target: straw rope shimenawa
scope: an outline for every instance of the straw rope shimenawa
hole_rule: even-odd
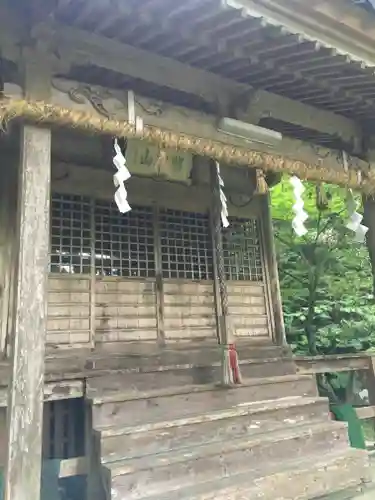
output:
[[[39,101],[32,102],[24,100],[4,97],[0,101],[0,120],[4,129],[11,120],[18,119],[42,125],[59,126],[72,128],[85,132],[122,137],[143,139],[155,144],[161,149],[175,149],[209,157],[218,161],[236,165],[252,167],[268,171],[293,174],[302,179],[330,183],[362,191],[367,194],[375,194],[375,175],[370,172],[363,172],[359,176],[357,171],[344,168],[340,171],[324,167],[324,160],[318,165],[284,157],[278,154],[255,151],[249,148],[230,146],[221,142],[149,126],[145,125],[141,131],[136,131],[135,126],[128,122],[96,116],[86,112],[64,108],[60,106]]]

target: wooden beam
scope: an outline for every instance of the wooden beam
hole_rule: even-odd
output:
[[[263,260],[264,258],[267,281],[267,293],[269,306],[269,314],[273,330],[274,342],[282,346],[287,346],[287,342],[284,322],[278,270],[271,210],[271,203],[269,195],[262,196],[261,215],[261,237]]]
[[[292,124],[292,125],[321,133],[329,135],[333,138],[339,138],[355,152],[360,153],[362,146],[362,136],[361,127],[351,120],[328,111],[323,110],[273,93],[262,90],[256,90],[252,96],[247,107],[237,113],[237,118],[244,121],[257,124],[263,118],[270,118]]]
[[[356,411],[358,418],[362,420],[375,418],[375,406],[365,406],[367,407],[362,407],[356,408]]]
[[[286,161],[293,162],[293,172],[303,178],[342,184],[344,170],[340,152],[301,141],[287,138],[283,138],[276,150],[264,144],[254,143],[217,131],[217,120],[215,116],[172,105],[140,96],[136,96],[136,115],[142,117],[145,125],[150,133],[156,129],[162,129],[168,134],[173,133],[189,137],[189,142],[185,150],[201,155],[201,152],[191,146],[195,137],[201,145],[204,140],[213,141],[217,144],[233,147],[232,152],[236,148],[253,151],[257,159],[256,165],[240,157],[236,164],[241,165],[250,165],[269,170],[280,171],[275,158],[269,165],[261,165],[262,157],[259,153],[265,153],[264,159],[273,158],[277,155],[282,164],[282,171],[287,172]],[[72,81],[60,79],[54,79],[50,103],[59,107],[93,115],[98,121],[107,118],[107,124],[114,120],[121,122],[128,120],[127,99],[126,93],[96,86],[85,85]],[[356,188],[359,183],[353,170],[360,170],[366,174],[370,168],[368,163],[355,157],[350,157],[350,176],[355,177],[355,182],[350,186]],[[4,89],[5,96],[19,98],[20,90],[18,86],[13,84],[5,84]],[[319,167],[319,173],[312,177],[315,166]],[[301,175],[300,164],[308,165]],[[225,157],[221,156],[220,160],[225,163]],[[118,133],[110,131],[112,136]],[[64,110],[64,117],[68,116]]]
[[[248,147],[250,142],[217,131],[217,117],[178,106],[174,106],[163,102],[137,95],[135,110],[137,116],[141,116],[147,125],[207,139],[214,140],[219,142],[241,147]],[[128,120],[127,99],[126,93],[113,91],[107,88],[96,86],[83,86],[78,82],[60,79],[54,79],[52,97],[52,103],[68,106],[74,109],[94,112],[99,115],[103,113],[120,120]],[[280,144],[275,148],[270,148],[266,145],[258,143],[253,146],[256,150],[266,152],[275,152],[289,158],[313,164],[324,164],[327,168],[342,171],[343,167],[338,151],[318,146],[299,140],[284,137]],[[352,158],[351,163],[352,168],[367,170],[369,164],[357,158]],[[70,98],[71,95],[82,96],[81,104]],[[245,119],[241,114],[240,119]]]
[[[217,128],[217,118],[213,115],[206,114],[141,96],[136,95],[136,115],[143,118],[145,125],[147,125],[220,142],[239,147],[248,147],[248,141],[220,132]],[[117,91],[102,87],[90,85],[83,85],[76,81],[54,78],[51,99],[51,103],[80,111],[93,113],[99,117],[109,117],[120,120],[128,120],[127,99],[126,92]],[[280,144],[276,148],[276,153],[295,160],[316,164],[324,164],[328,168],[342,171],[343,165],[339,157],[338,151],[323,147],[313,145],[303,141],[284,137]],[[62,157],[68,155],[69,145],[61,135],[61,140],[56,140],[54,144],[54,152],[57,156],[65,161],[70,159]],[[5,83],[4,90],[5,95],[17,98],[21,97],[21,88],[14,84]],[[351,163],[352,168],[366,170],[369,164],[353,156]],[[267,152],[275,152],[275,149],[261,143],[253,145],[255,150]],[[71,96],[78,96],[80,99],[72,99]]]
[[[298,372],[304,374],[313,374],[335,372],[342,372],[363,370],[366,371],[370,369],[371,357],[365,354],[350,354],[348,355],[336,355],[318,356],[310,357],[298,356],[294,358],[295,364],[296,362]]]
[[[61,460],[60,465],[59,474],[59,478],[64,478],[77,476],[86,475],[88,471],[88,460],[86,456],[77,457],[68,459]]]
[[[67,399],[80,398],[84,396],[84,379],[80,380],[61,380],[53,382],[49,382],[44,385],[44,402],[54,401]],[[2,387],[4,388],[0,388],[0,407],[6,407],[8,400],[7,395],[7,391],[6,387]]]
[[[8,454],[6,467],[4,500],[38,499],[40,494],[44,384],[44,360],[46,325],[47,283],[49,242],[50,165],[50,130],[25,124],[21,129],[21,154],[18,185],[18,224],[17,228],[18,260],[15,299],[15,325],[12,343],[12,374],[7,415],[8,419]],[[42,66],[36,54],[26,53],[23,65],[25,98],[42,99],[48,98],[50,84],[50,75],[48,69]]]
[[[172,59],[164,57],[109,39],[105,37],[68,26],[55,25],[53,32],[62,58],[72,64],[90,64],[138,79],[175,89],[184,92],[199,96],[219,109],[226,109],[243,96],[247,97],[242,102],[248,102],[248,109],[241,113],[243,120],[251,122],[258,122],[261,117],[269,117],[326,134],[341,138],[347,144],[359,144],[361,140],[361,132],[359,127],[351,120],[328,111],[320,110],[305,104],[261,90],[256,91],[251,87],[203,70],[186,65]]]

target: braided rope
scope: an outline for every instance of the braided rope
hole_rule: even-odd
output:
[[[210,172],[212,195],[213,234],[216,269],[216,276],[218,284],[220,299],[220,324],[219,328],[220,336],[219,341],[222,351],[222,382],[224,386],[230,386],[243,383],[239,365],[238,356],[232,337],[231,325],[229,321],[228,292],[226,282],[223,242],[222,223],[221,213],[223,208],[220,193],[221,188],[220,183],[218,164],[212,160],[210,167]]]
[[[240,147],[222,143],[218,141],[145,125],[142,132],[138,132],[135,126],[125,121],[107,118],[94,114],[67,108],[53,104],[37,101],[33,102],[11,98],[0,97],[0,128],[5,128],[9,122],[18,118],[40,125],[52,125],[63,126],[91,133],[96,133],[120,137],[136,138],[149,141],[162,149],[176,149],[212,158],[220,161],[238,166],[253,167],[266,171],[295,174],[302,179],[314,181],[331,183],[354,189],[358,189],[372,195],[375,191],[375,172],[369,164],[357,158],[351,157],[352,168],[346,170],[332,167],[324,157],[317,155],[315,162],[310,162],[294,159],[281,154],[253,150],[248,147]]]
[[[222,333],[221,344],[228,344],[228,332],[227,328],[228,306],[228,295],[226,283],[224,258],[222,229],[221,212],[222,209],[220,197],[220,189],[219,178],[216,163],[211,161],[211,180],[213,204],[214,239],[217,267],[217,273],[219,288],[221,303],[221,307],[223,319],[223,329]]]

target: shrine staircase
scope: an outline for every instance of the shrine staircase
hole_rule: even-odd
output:
[[[246,345],[238,347],[244,384],[232,389],[221,388],[216,385],[220,378],[219,349],[168,350],[151,357],[116,355],[111,358],[113,372],[109,375],[90,379],[87,388],[87,397],[91,412],[91,459],[88,497],[92,500],[256,500],[307,500],[360,487],[369,480],[368,456],[366,452],[349,448],[346,424],[330,421],[328,401],[318,396],[314,377],[298,375],[290,353],[274,345]]]

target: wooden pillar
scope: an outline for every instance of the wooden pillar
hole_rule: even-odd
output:
[[[372,276],[372,280],[373,284],[372,289],[373,296],[375,297],[375,199],[371,196],[363,195],[362,200],[363,200],[364,218],[364,223],[369,229],[366,235],[366,243],[370,261],[371,267]]]
[[[166,344],[165,338],[164,317],[164,296],[163,283],[162,266],[161,249],[160,226],[160,209],[156,204],[153,208],[153,226],[154,240],[155,262],[155,275],[156,279],[155,281],[156,291],[155,290],[156,301],[157,334],[157,341],[159,346],[164,347]]]
[[[8,198],[9,186],[8,187],[9,172],[7,172],[6,165],[3,154],[1,154],[0,163],[0,358],[5,356],[5,351],[8,322],[9,296],[10,272],[11,264],[10,259],[11,255],[10,248],[10,217],[9,210],[10,206]]]
[[[375,357],[370,357],[369,360],[369,368],[366,373],[366,378],[369,401],[370,408],[371,407],[375,407]],[[371,424],[373,431],[375,427],[375,420],[373,417],[371,420]]]
[[[276,253],[275,247],[270,200],[269,195],[261,195],[262,199],[261,204],[261,221],[263,249],[264,258],[268,275],[268,280],[269,295],[271,306],[273,313],[274,340],[278,345],[287,346],[281,296]]]
[[[13,293],[15,269],[14,249],[15,239],[15,231],[17,188],[17,161],[13,155],[5,152],[1,154],[0,175],[0,261],[0,303],[1,307],[0,330],[0,357],[6,357],[9,353],[9,342],[13,318]]]
[[[90,207],[90,225],[91,247],[90,270],[90,341],[91,349],[94,350],[96,346],[96,280],[96,238],[95,215],[95,200],[91,198]]]
[[[223,329],[225,326],[223,319],[222,321],[223,316],[220,289],[219,275],[218,270],[218,257],[216,249],[217,242],[217,238],[215,232],[217,225],[217,214],[215,213],[215,209],[214,204],[212,199],[210,206],[209,216],[210,228],[212,250],[213,272],[213,281],[214,299],[216,322],[216,334],[219,345],[221,343],[224,336]],[[221,221],[218,222],[221,224]]]
[[[44,386],[44,362],[46,319],[49,239],[50,173],[51,135],[50,130],[29,125],[21,125],[21,134],[19,178],[18,183],[17,246],[17,258],[14,310],[14,326],[12,351],[12,378],[9,392],[8,409],[8,450],[5,481],[5,500],[38,500],[40,496]],[[50,75],[46,67],[42,66],[43,56],[28,54],[23,63],[24,91],[25,99],[49,99]]]

